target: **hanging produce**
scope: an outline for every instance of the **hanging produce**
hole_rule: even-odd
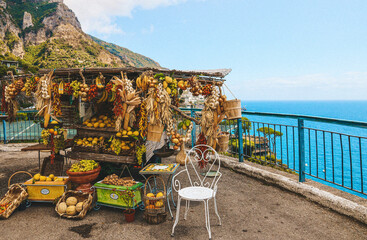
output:
[[[80,85],[80,92],[79,90],[78,94],[81,98],[81,101],[86,102],[88,100],[87,97],[89,98],[89,93],[93,85],[92,85],[90,89],[89,86],[87,84],[83,83],[81,84]]]
[[[44,117],[44,126],[46,129],[48,125],[51,117],[58,121],[59,121],[56,117],[52,112],[52,103],[51,99],[52,89],[51,90],[52,82],[52,78],[53,72],[51,71],[48,75],[44,75],[39,81],[37,86],[37,90],[35,94],[36,100],[36,108],[38,111],[37,115],[43,115]]]
[[[172,112],[170,108],[171,104],[171,99],[168,93],[168,92],[163,89],[163,84],[159,83],[156,89],[153,88],[149,90],[148,96],[146,99],[146,107],[148,119],[150,124],[155,125],[168,125],[169,122],[172,117]]]
[[[52,92],[53,93],[52,104],[53,111],[55,116],[61,116],[62,112],[61,111],[61,103],[60,96],[59,85],[55,83],[53,83]]]
[[[70,86],[72,89],[73,93],[72,93],[75,98],[78,98],[79,96],[80,87],[80,83],[76,80],[74,80],[70,85]]]
[[[38,79],[40,78],[32,76],[34,77],[28,78],[27,77],[26,82],[24,86],[25,88],[26,96],[32,96],[32,93],[36,91],[37,83],[40,80]]]
[[[130,118],[130,114],[135,107],[141,104],[141,99],[136,91],[133,89],[131,81],[127,79],[126,75],[124,76],[122,72],[122,80],[116,77],[112,80],[116,87],[116,99],[114,103],[114,112],[117,117],[116,124],[116,130],[120,132],[122,121],[123,123],[123,129],[127,129],[129,126]]]
[[[197,142],[196,141],[195,145],[197,149],[196,152],[200,159],[198,162],[198,164],[201,169],[205,168],[208,162],[207,156],[208,152],[205,150],[209,149],[204,145],[207,145],[207,140],[204,133],[202,131],[199,135]],[[201,146],[198,146],[199,145]]]
[[[203,134],[204,133],[208,138],[208,144],[213,147],[216,137],[216,131],[215,133],[216,126],[218,120],[217,118],[218,116],[216,112],[217,106],[218,105],[219,93],[217,89],[213,87],[212,94],[206,98],[204,104],[204,108],[202,111],[202,117],[200,123],[201,129]]]
[[[94,99],[98,94],[98,89],[96,85],[91,85],[87,94],[87,100],[90,101]]]
[[[196,76],[194,76],[190,78],[189,77],[188,82],[190,87],[190,91],[193,95],[194,96],[200,96],[198,95],[202,94],[201,85]]]
[[[153,76],[153,72],[151,71],[145,71],[147,72],[143,72],[136,80],[136,84],[137,88],[141,89],[144,92],[148,90],[148,88],[153,87],[155,87],[155,84],[159,83],[158,82]]]

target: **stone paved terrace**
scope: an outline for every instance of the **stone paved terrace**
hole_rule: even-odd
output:
[[[313,239],[317,240],[326,239],[366,239],[367,233],[367,226],[364,224],[314,203],[301,196],[239,173],[223,168],[223,177],[219,183],[218,202],[219,212],[222,218],[223,226],[217,226],[218,221],[211,206],[212,239]],[[203,206],[193,203],[187,221],[183,220],[183,213],[176,230],[175,237],[171,238],[170,235],[173,222],[170,219],[159,225],[149,225],[143,220],[141,211],[137,211],[136,220],[132,223],[126,223],[120,210],[109,208],[102,208],[98,211],[93,210],[89,212],[85,219],[78,221],[63,219],[59,218],[51,204],[39,203],[33,203],[31,207],[23,211],[17,211],[7,220],[1,220],[1,239],[99,239],[207,239],[208,237],[205,225]],[[37,153],[9,152],[0,152],[0,192],[2,196],[6,191],[8,178],[14,171],[25,170],[35,173],[38,167]],[[21,181],[21,176],[13,181]]]

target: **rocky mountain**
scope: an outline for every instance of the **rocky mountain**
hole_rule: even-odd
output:
[[[132,66],[141,67],[145,66],[152,67],[160,67],[158,63],[149,58],[113,44],[107,43],[103,41],[92,37],[84,33],[78,20],[74,13],[64,4],[62,0],[0,0],[0,59],[21,59],[21,64],[27,66],[36,66],[42,68],[83,67],[113,67]]]

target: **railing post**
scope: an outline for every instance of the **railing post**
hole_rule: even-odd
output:
[[[305,151],[304,132],[304,120],[299,118],[298,119],[298,141],[299,159],[299,182],[305,182]]]
[[[192,140],[191,138],[192,142],[192,147],[194,147],[196,142],[196,124],[197,123],[193,122],[193,128],[191,134]],[[191,117],[195,118],[193,117],[195,117],[195,113],[193,109],[193,106],[191,106]]]
[[[237,120],[238,137],[238,141],[239,147],[238,145],[239,162],[243,162],[243,133],[242,122],[242,118],[241,118]]]
[[[3,138],[4,144],[8,143],[7,142],[6,129],[6,121],[5,120],[1,121],[3,122],[3,135],[4,133]]]

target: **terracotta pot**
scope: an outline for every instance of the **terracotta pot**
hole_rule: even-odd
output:
[[[66,171],[67,175],[69,176],[69,180],[70,180],[75,183],[82,184],[86,184],[91,182],[95,180],[98,176],[101,170],[101,166],[97,166],[99,167],[95,169],[90,171],[84,172],[74,172]]]
[[[123,211],[125,218],[126,222],[133,222],[135,219],[135,210],[133,209],[128,209]]]
[[[176,163],[178,163],[182,166],[185,166],[186,162],[186,156],[187,156],[185,151],[185,147],[184,143],[182,143],[181,148],[179,152],[176,157]]]

